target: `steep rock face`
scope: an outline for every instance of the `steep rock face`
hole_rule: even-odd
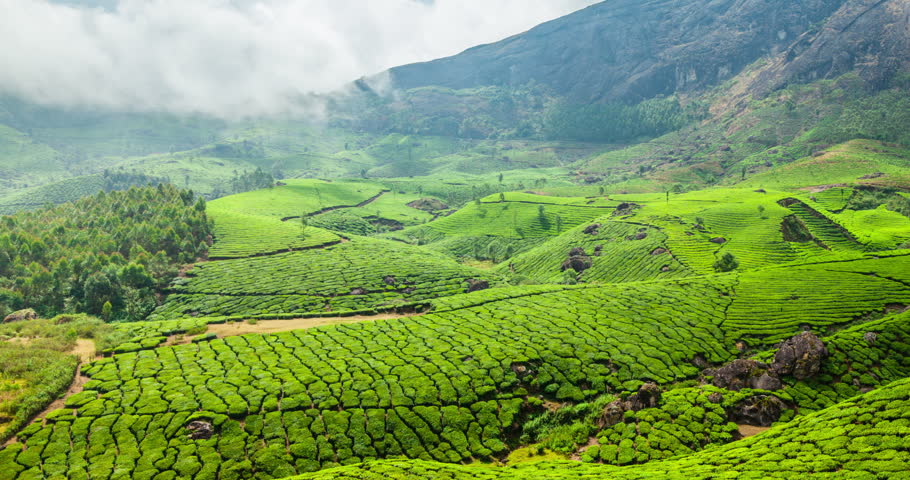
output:
[[[910,0],[849,0],[820,26],[812,29],[799,37],[788,49],[777,56],[751,80],[749,90],[761,94],[781,87],[790,82],[803,83],[825,78],[832,78],[855,70],[868,84],[879,88],[886,87],[892,76],[900,70],[910,67]]]
[[[399,67],[391,70],[393,85],[404,89],[433,85],[455,88],[467,88],[485,85],[523,85],[533,80],[577,101],[636,101],[660,95],[695,90],[714,85],[737,74],[746,66],[766,55],[789,51],[793,42],[839,9],[846,0],[650,0],[610,0],[540,26],[497,43],[476,47],[456,56],[430,62]]]

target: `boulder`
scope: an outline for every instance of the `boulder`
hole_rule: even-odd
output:
[[[580,247],[576,247],[571,249],[569,255],[570,257],[575,256],[586,256],[586,253],[584,249]]]
[[[190,432],[188,438],[192,440],[206,440],[211,438],[214,434],[214,428],[211,423],[204,421],[193,421],[186,426],[186,429]]]
[[[875,344],[877,341],[878,334],[874,332],[866,332],[863,337],[864,339],[870,346]]]
[[[602,428],[608,427],[619,423],[623,421],[625,410],[626,412],[625,403],[620,398],[612,402],[605,407],[601,414],[600,422],[599,422]]]
[[[4,318],[3,323],[9,323],[23,321],[34,320],[38,318],[38,314],[33,309],[29,308],[14,312],[8,315]]]
[[[823,342],[812,332],[804,332],[787,340],[781,344],[774,358],[771,369],[777,376],[791,375],[798,380],[808,379],[818,374],[821,368],[821,363],[829,354]]]
[[[660,403],[662,391],[658,385],[649,382],[644,384],[639,390],[638,392],[628,397],[627,403],[630,410],[637,411],[648,408],[656,408]]]
[[[662,391],[660,387],[654,383],[649,382],[641,386],[637,392],[629,396],[625,400],[617,399],[607,405],[602,412],[599,423],[602,427],[606,427],[620,423],[624,418],[625,411],[638,411],[649,408],[655,408],[659,406],[662,396]]]
[[[781,400],[774,396],[768,395],[757,395],[746,399],[738,403],[728,412],[731,420],[739,424],[767,427],[779,420],[782,412],[785,406]]]
[[[583,248],[575,247],[569,253],[569,258],[565,261],[563,263],[561,267],[562,271],[573,270],[578,273],[582,273],[593,266],[593,260],[588,256]]]
[[[735,391],[738,391],[744,388],[759,388],[767,390],[773,390],[773,388],[762,388],[776,385],[769,378],[768,365],[754,360],[746,359],[738,359],[728,364],[716,369],[708,369],[703,372],[703,376],[710,376],[714,378],[712,382],[715,386]]]
[[[562,270],[565,271],[571,269],[578,273],[581,273],[592,267],[593,263],[590,257],[586,256],[572,256],[562,264]]]
[[[600,227],[601,229],[601,224],[597,223],[590,225],[584,229],[584,233],[586,234],[593,235],[597,235],[599,232]]]
[[[467,279],[468,285],[467,293],[489,289],[490,287],[488,280],[471,279]]]
[[[779,390],[783,387],[782,382],[778,378],[773,376],[766,373],[757,378],[753,383],[753,388],[758,389],[772,391]]]

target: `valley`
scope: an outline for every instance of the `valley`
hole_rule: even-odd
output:
[[[910,472],[910,76],[910,4],[904,0],[654,1],[610,0],[451,57],[392,68],[331,91],[287,100],[320,106],[304,115],[245,115],[229,118],[182,112],[60,106],[0,95],[0,480],[69,479],[210,480],[715,479],[898,479]],[[116,5],[70,6],[118,12]]]

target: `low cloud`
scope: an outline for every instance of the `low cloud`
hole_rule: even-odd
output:
[[[161,111],[181,114],[196,113],[228,118],[309,112],[303,99],[312,94],[332,91],[354,79],[398,65],[451,55],[477,44],[492,42],[591,4],[595,0],[119,0],[0,0],[0,92],[45,105],[135,111]]]

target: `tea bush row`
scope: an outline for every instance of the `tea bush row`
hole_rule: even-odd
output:
[[[187,273],[187,278],[175,281],[173,288],[174,294],[150,319],[164,319],[193,314],[211,316],[355,310],[390,304],[411,302],[466,292],[468,279],[493,278],[478,270],[457,264],[450,258],[415,247],[390,241],[356,237],[352,241],[323,249],[294,252],[266,257],[218,261],[198,265]]]
[[[295,250],[300,250],[319,247],[341,242],[340,237],[328,231],[314,227],[303,227],[299,220],[284,222],[276,218],[242,214],[227,210],[209,208],[209,215],[214,222],[215,241],[209,252],[209,259],[239,258]]]
[[[669,293],[658,288],[579,288],[500,301],[423,317],[321,328],[263,336],[253,335],[123,354],[95,362],[84,370],[91,377],[83,393],[68,399],[67,408],[51,415],[47,426],[33,425],[18,437],[29,448],[1,461],[8,472],[22,471],[19,479],[56,472],[80,479],[86,470],[94,477],[119,471],[134,478],[150,478],[164,471],[181,478],[227,478],[274,477],[391,455],[450,461],[503,455],[522,415],[529,406],[526,396],[535,392],[555,399],[576,400],[612,389],[635,388],[643,377],[663,382],[695,375],[699,369],[688,362],[697,354],[719,363],[731,357],[716,326],[727,302],[707,283]],[[210,441],[189,441],[182,427],[192,418],[202,416],[218,424],[218,434]],[[362,425],[370,440],[366,440],[352,425]],[[117,427],[120,418],[130,427]],[[686,338],[686,349],[677,347]],[[119,455],[109,448],[116,443]]]
[[[801,478],[905,478],[910,468],[910,380],[903,380],[813,414],[798,418],[790,423],[778,426],[765,433],[730,444],[689,455],[642,465],[623,467],[562,462],[527,463],[505,468],[474,466],[455,466],[423,461],[391,460],[335,469],[294,477],[294,480],[380,480],[390,478],[405,478],[415,480],[518,480],[532,478],[559,480],[602,479],[630,480],[659,478],[679,480],[728,478],[732,479]]]
[[[772,343],[783,339],[794,329],[804,325],[822,333],[835,326],[874,312],[882,312],[887,304],[910,304],[910,292],[906,283],[874,275],[876,270],[910,272],[910,256],[902,256],[780,268],[772,268],[741,274],[735,289],[735,299],[722,326],[732,338],[758,338],[760,343]]]
[[[612,283],[684,277],[694,273],[678,261],[666,245],[667,236],[660,229],[636,224],[601,218],[600,227],[584,233],[597,224],[579,226],[539,247],[511,259],[507,265],[501,265],[498,270],[503,273],[509,272],[541,282],[561,282],[564,277],[563,264],[573,249],[581,248],[591,261],[591,267],[578,276],[582,281]]]

